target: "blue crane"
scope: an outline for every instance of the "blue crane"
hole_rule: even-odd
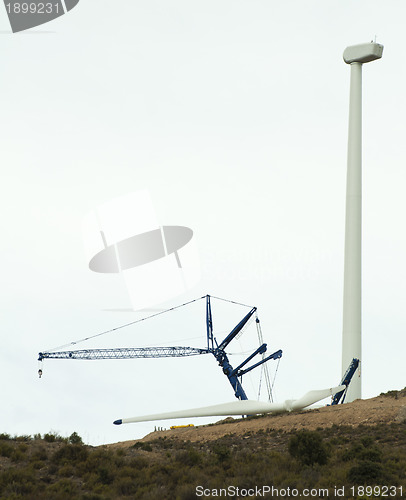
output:
[[[360,362],[360,360],[354,357],[342,378],[340,385],[344,385],[347,387],[341,391],[340,391],[333,396],[332,399],[331,405],[336,405],[340,403],[341,397],[342,399],[341,404],[344,403],[345,398],[350,382],[358,367]]]
[[[258,310],[254,306],[219,344],[213,334],[213,325],[210,295],[203,296],[206,300],[206,326],[207,348],[181,347],[183,346],[167,347],[119,348],[101,349],[90,349],[40,352],[37,359],[41,362],[45,359],[78,359],[87,360],[110,359],[157,358],[193,356],[204,354],[212,354],[227,377],[233,389],[236,399],[247,400],[248,398],[242,386],[242,376],[271,359],[276,360],[282,358],[282,350],[277,351],[265,357],[268,345],[264,343],[235,368],[231,365],[225,350],[232,340],[239,336]],[[246,368],[245,367],[256,355],[262,355],[262,359],[256,363]],[[257,314],[255,320],[259,328],[259,320]],[[39,376],[42,376],[42,369],[39,369]]]

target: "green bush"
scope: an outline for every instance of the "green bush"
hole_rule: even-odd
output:
[[[99,481],[103,484],[107,485],[111,484],[114,480],[114,471],[113,471],[107,467],[101,467],[98,471]]]
[[[191,447],[190,447],[186,450],[182,450],[178,452],[177,453],[175,457],[176,461],[183,465],[189,466],[193,466],[201,463],[202,461],[202,457],[200,453],[195,449]]]
[[[6,443],[0,442],[0,456],[6,457],[10,457],[13,452],[14,448],[10,445]]]
[[[77,498],[78,488],[77,484],[72,480],[65,478],[63,478],[48,487],[48,491],[53,495],[49,498],[67,498],[65,499]]]
[[[52,460],[58,464],[73,463],[86,461],[88,454],[88,450],[85,448],[79,445],[66,444],[54,453]]]
[[[24,461],[25,457],[25,455],[22,451],[18,449],[14,449],[10,457],[13,462],[20,462]]]
[[[13,468],[8,470],[4,472],[0,475],[0,486],[2,490],[2,498],[10,498],[14,496],[21,495],[27,495],[33,492],[35,484],[35,477],[32,471],[27,469],[25,470]]]
[[[46,433],[43,438],[45,441],[51,443],[56,441],[56,437],[55,434],[51,433]]]
[[[289,454],[300,461],[304,465],[312,465],[316,463],[322,465],[326,464],[328,460],[328,449],[323,441],[321,436],[318,432],[303,430],[290,438],[288,446]]]
[[[52,432],[44,434],[44,435],[43,439],[47,442],[51,443],[56,442],[63,442],[67,443],[68,441],[68,439],[61,436],[57,433]]]
[[[222,463],[226,461],[230,458],[231,454],[230,448],[225,445],[221,444],[218,444],[213,447],[213,451],[216,457],[218,462]]]
[[[82,438],[75,432],[74,432],[69,436],[68,441],[69,443],[74,444],[78,444],[82,445],[83,443]]]
[[[362,461],[380,462],[382,459],[382,451],[378,446],[374,444],[374,439],[370,436],[366,436],[352,444],[350,448],[345,450],[342,454],[342,461],[349,461],[354,459],[358,459]]]
[[[355,465],[349,470],[348,475],[348,479],[352,484],[363,485],[375,485],[384,483],[385,477],[382,465],[378,463],[370,461],[361,461]]]
[[[373,437],[369,435],[361,437],[360,441],[362,445],[366,448],[371,447],[374,443],[375,441]]]
[[[47,452],[44,446],[39,446],[35,449],[34,449],[31,455],[30,459],[33,461],[43,461],[47,460],[48,456]]]
[[[137,486],[135,482],[131,479],[127,477],[123,477],[125,478],[120,478],[115,480],[114,485],[115,490],[119,495],[130,496],[128,495],[133,495],[135,494],[137,490]]]
[[[360,459],[364,460],[365,461],[377,462],[381,462],[382,458],[382,451],[376,447],[374,446],[375,447],[368,448],[363,450],[360,455]]]
[[[153,450],[151,444],[147,442],[138,441],[131,447],[137,449],[141,449],[145,451],[152,452]]]
[[[64,477],[73,477],[75,473],[75,471],[74,467],[70,464],[65,464],[65,465],[59,468],[58,475]]]
[[[128,463],[128,465],[132,468],[137,470],[141,470],[147,467],[148,467],[148,461],[143,457],[139,456],[131,459]]]
[[[31,435],[20,435],[15,437],[15,440],[18,441],[28,442],[32,440],[32,439]]]

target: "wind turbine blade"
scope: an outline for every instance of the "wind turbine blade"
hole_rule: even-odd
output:
[[[332,395],[346,387],[344,386],[338,386],[338,387],[321,390],[311,391],[298,400],[288,400],[282,403],[271,403],[248,400],[244,400],[204,407],[142,416],[116,420],[114,424],[119,425],[123,423],[130,423],[170,419],[215,416],[244,415],[263,414],[274,412],[281,412],[301,409]]]
[[[201,417],[210,416],[221,416],[236,415],[255,414],[268,413],[272,411],[284,411],[285,409],[283,403],[270,403],[247,400],[237,401],[210,406],[190,409],[142,416],[118,420],[113,423],[117,425],[124,423],[140,422],[149,421],[182,418]]]
[[[304,408],[333,395],[342,390],[345,389],[345,385],[341,385],[339,386],[327,389],[310,391],[303,396],[297,400],[293,400],[291,403],[291,409],[296,410]]]

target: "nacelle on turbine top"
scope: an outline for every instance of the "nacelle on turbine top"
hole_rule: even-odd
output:
[[[344,61],[348,64],[350,64],[355,62],[364,63],[370,62],[381,58],[383,53],[383,45],[373,42],[369,43],[361,44],[347,47],[344,51],[343,56]]]

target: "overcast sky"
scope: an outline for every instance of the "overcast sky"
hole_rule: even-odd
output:
[[[11,34],[5,10],[0,11],[1,75],[1,283],[1,433],[30,434],[54,431],[66,436],[76,430],[90,445],[141,437],[153,429],[155,424],[111,425],[116,418],[232,401],[234,393],[213,358],[111,361],[46,361],[42,380],[37,378],[37,353],[136,320],[146,313],[127,312],[130,304],[121,276],[92,273],[85,256],[81,228],[84,215],[100,203],[139,189],[149,189],[161,224],[192,227],[200,255],[202,277],[197,287],[159,307],[166,308],[209,293],[257,307],[269,352],[284,349],[275,384],[275,400],[299,397],[307,391],[336,385],[341,377],[341,344],[347,131],[350,70],[341,57],[346,46],[376,40],[385,46],[383,59],[364,66],[363,269],[363,398],[405,386],[406,281],[405,172],[406,61],[404,52],[405,1],[239,0],[81,0],[77,7],[55,21],[26,32]],[[205,345],[204,307],[197,303],[146,326],[133,328],[103,338],[103,346],[134,345]],[[247,312],[245,308],[214,310],[215,331],[220,339]],[[246,388],[251,398],[258,396],[247,379]],[[277,363],[269,362],[273,374]]]

